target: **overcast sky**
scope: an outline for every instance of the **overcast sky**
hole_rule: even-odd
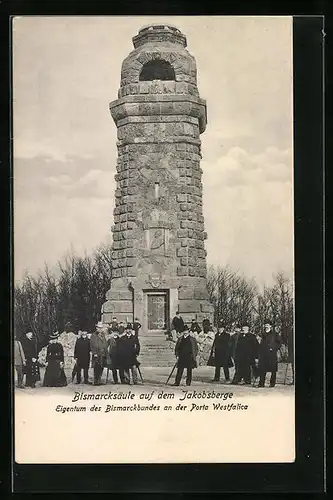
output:
[[[15,280],[21,279],[25,270],[34,273],[47,262],[52,266],[72,246],[79,253],[90,251],[100,243],[110,241],[114,199],[116,154],[116,129],[108,109],[109,102],[117,98],[122,61],[133,48],[132,38],[142,26],[154,22],[169,22],[177,26],[187,37],[188,49],[196,58],[198,71],[198,86],[201,97],[207,100],[208,126],[202,137],[204,209],[207,237],[208,264],[228,265],[258,279],[259,283],[271,283],[273,273],[283,269],[292,277],[293,267],[293,183],[292,138],[292,17],[147,17],[21,17],[14,20],[13,94],[14,102],[14,180]]]

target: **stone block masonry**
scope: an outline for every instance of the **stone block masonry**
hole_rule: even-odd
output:
[[[113,233],[111,288],[107,295],[107,301],[103,306],[102,321],[109,322],[113,316],[139,318],[142,325],[142,335],[160,334],[164,342],[164,333],[177,309],[187,318],[212,318],[213,309],[208,300],[206,281],[207,271],[204,241],[207,237],[204,224],[202,193],[201,144],[200,135],[206,129],[206,102],[200,98],[197,86],[197,73],[195,59],[186,49],[186,37],[176,28],[169,25],[153,25],[140,31],[133,39],[134,49],[123,62],[121,72],[121,82],[117,100],[110,103],[110,111],[117,128],[117,143],[118,155],[115,179],[116,183]]]

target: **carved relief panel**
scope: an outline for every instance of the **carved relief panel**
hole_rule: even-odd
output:
[[[150,250],[151,254],[160,255],[166,255],[166,251],[168,250],[169,242],[169,229],[164,227],[151,227],[145,230],[145,234],[146,250]]]

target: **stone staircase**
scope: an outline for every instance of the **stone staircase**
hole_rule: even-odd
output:
[[[143,334],[139,336],[141,349],[138,359],[143,367],[169,367],[174,366],[176,359],[174,353],[175,343],[167,340],[164,334],[152,335]]]

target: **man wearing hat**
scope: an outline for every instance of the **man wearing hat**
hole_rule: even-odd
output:
[[[107,349],[108,347],[104,332],[105,330],[104,324],[100,320],[96,325],[96,331],[91,335],[90,342],[90,347],[92,355],[92,366],[94,370],[94,385],[101,385],[101,381],[103,370],[106,365],[107,357]]]
[[[132,327],[132,324],[128,323],[125,332],[119,337],[117,347],[117,355],[120,371],[119,369],[121,383],[126,384],[130,384],[130,373],[132,374],[132,378],[133,384],[137,384],[138,380],[137,373],[137,369],[140,364],[137,358],[140,352],[140,346],[139,341]]]
[[[246,385],[251,385],[251,368],[255,363],[255,359],[258,358],[258,352],[259,344],[255,336],[250,333],[249,328],[249,324],[246,322],[244,322],[242,328],[237,344],[235,352],[235,374],[232,383],[236,385],[243,380]]]
[[[108,371],[111,370],[114,384],[118,384],[118,372],[119,368],[118,349],[119,335],[118,330],[111,330],[111,334],[107,340],[108,349],[107,360],[107,367]]]
[[[185,367],[187,371],[186,380],[186,385],[189,386],[191,385],[192,377],[192,369],[197,367],[197,363],[196,359],[198,352],[198,345],[196,340],[190,333],[187,325],[185,325],[184,330],[182,336],[178,338],[175,347],[175,354],[177,358],[177,371],[174,386],[179,386]]]
[[[230,382],[230,377],[229,368],[233,367],[233,363],[231,357],[230,334],[225,331],[225,325],[223,321],[219,321],[218,325],[218,329],[216,334],[214,340],[210,356],[208,362],[208,366],[215,366],[215,373],[214,377],[213,382],[220,382],[220,372],[222,366],[223,368],[225,380],[227,382]]]
[[[78,337],[75,344],[74,352],[74,356],[76,364],[76,371],[77,383],[80,384],[81,382],[81,372],[83,369],[84,380],[84,384],[90,384],[88,379],[88,375],[90,360],[90,352],[91,350],[90,345],[90,341],[87,335],[87,331],[79,331]]]
[[[238,323],[234,323],[231,328],[230,334],[231,352],[232,359],[235,361],[236,351],[237,344],[241,333],[241,329]]]
[[[38,354],[37,339],[34,337],[32,332],[27,332],[25,338],[22,339],[22,345],[24,353],[26,360],[26,386],[28,387],[35,388],[36,382],[40,380],[40,372],[38,362]]]
[[[278,369],[278,364],[277,353],[281,345],[281,339],[279,335],[273,330],[270,321],[267,320],[264,325],[264,331],[261,342],[259,348],[259,360],[258,367],[260,376],[259,383],[258,387],[264,387],[267,372],[271,372],[270,382],[269,386],[274,387],[276,383],[276,376]]]

